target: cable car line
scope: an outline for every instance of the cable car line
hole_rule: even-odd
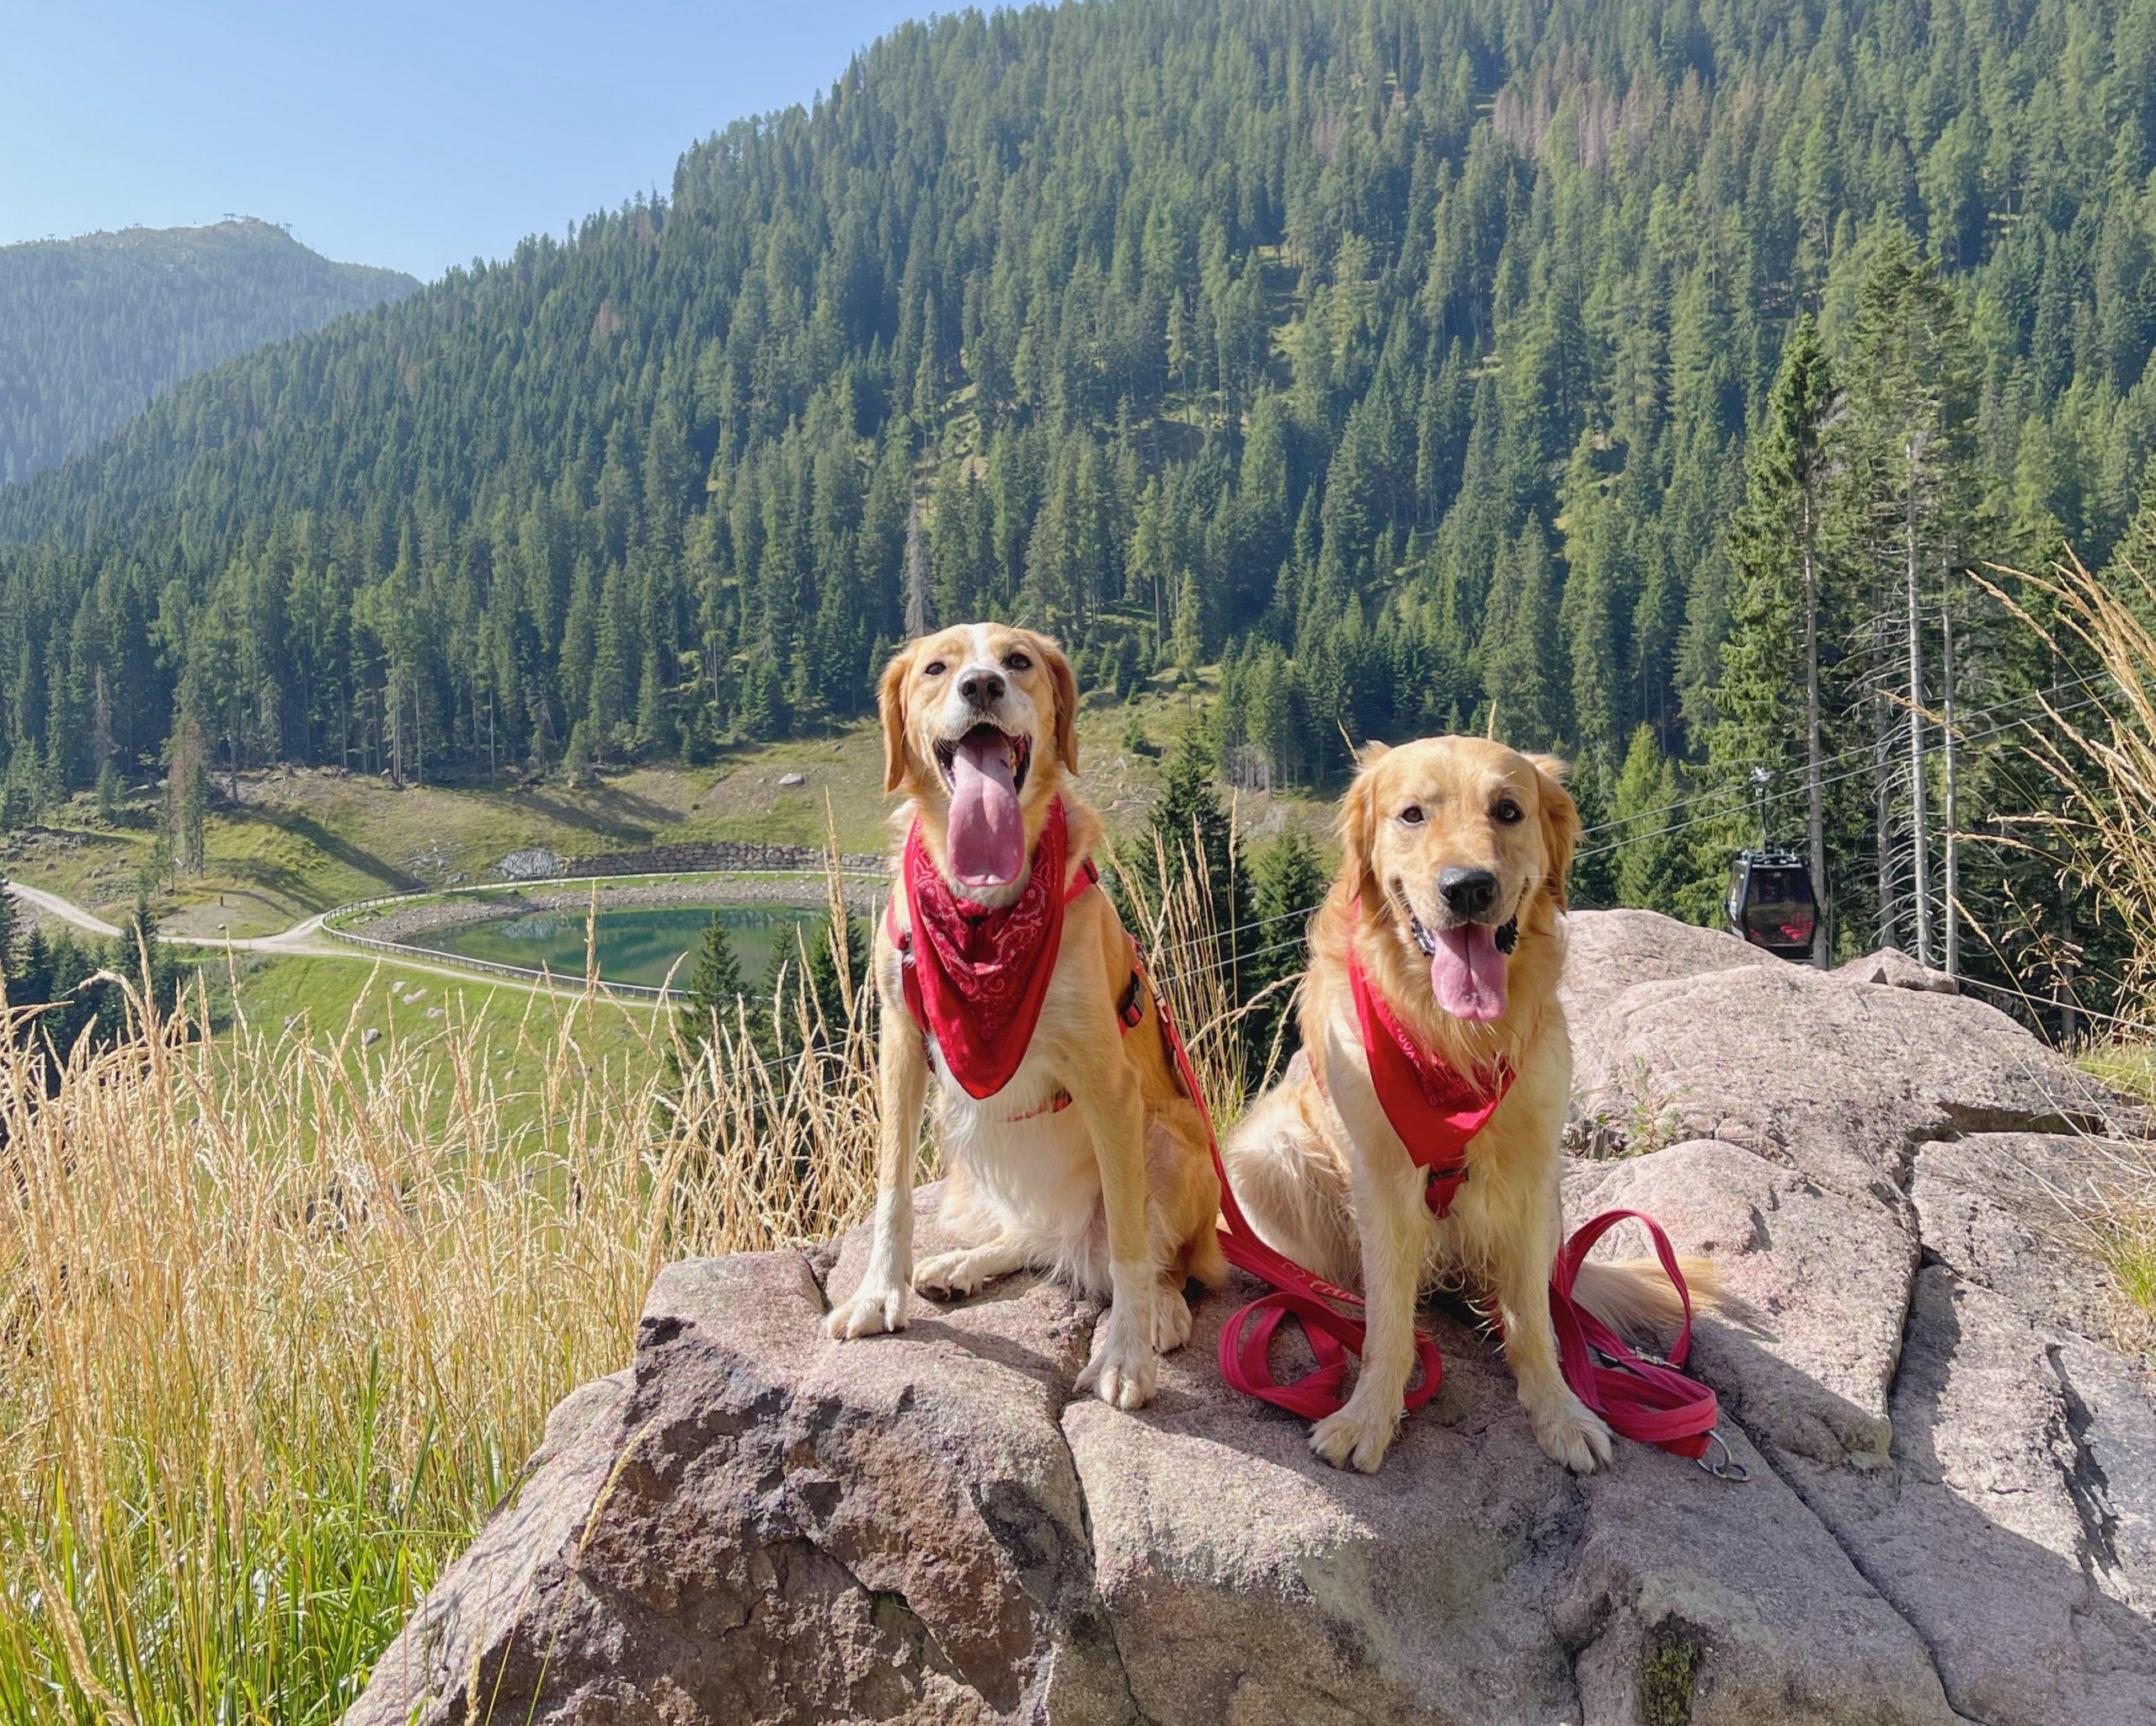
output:
[[[1615,827],[1674,812],[1707,799],[1722,796],[1743,787],[1740,782],[1726,781],[1722,785],[1695,791],[1666,806],[1620,818],[1614,817],[1582,830],[1582,838],[1588,838]],[[2026,691],[1983,709],[1972,710],[1969,717],[1982,718],[2028,701],[2044,700],[2105,679],[2092,675],[2068,679],[2047,690]],[[1822,759],[1821,769],[1831,767],[1860,755],[1872,755],[1876,745],[1868,743],[1853,746]]]
[[[1315,907],[1275,914],[1200,935],[1158,945],[1153,951],[1161,958],[1203,949],[1228,938],[1314,915]],[[1575,863],[1608,855],[1712,821],[1729,818],[1737,811],[1716,808],[1646,833],[1630,833],[1602,844],[1582,850],[1575,853]],[[1745,780],[1704,790],[1661,808],[1604,822],[1583,831],[1582,837],[1668,813],[1745,786]],[[1866,743],[1841,751],[1822,761],[1822,765],[1863,756],[1865,759],[1820,780],[1822,790],[1874,771],[1877,763],[1875,744]],[[1970,713],[1969,717],[1986,717],[2032,700],[2047,700],[2061,693],[2101,680],[2092,676],[2068,679],[2046,690],[2031,691]],[[2034,713],[2004,721],[1978,732],[1961,732],[1960,741],[1972,744],[2047,716]],[[2095,695],[2047,712],[2059,717],[2083,710],[2102,698]],[[1235,963],[1279,949],[1272,946],[1257,953],[1235,956]]]

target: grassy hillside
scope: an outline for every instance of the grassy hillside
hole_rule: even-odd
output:
[[[531,1129],[548,1113],[547,1086],[562,1084],[563,1067],[595,1082],[606,1073],[638,1081],[663,1066],[670,1030],[667,1015],[641,1005],[619,1004],[607,999],[526,990],[496,982],[371,963],[363,956],[280,956],[239,954],[205,959],[201,972],[215,1019],[231,1037],[292,1035],[341,1052],[355,1079],[370,1068],[409,1065],[427,1076],[414,1082],[426,1097],[425,1118],[435,1130],[447,1127],[458,1105],[455,1073],[459,1060],[478,1063],[499,1095],[500,1121],[512,1133]]]
[[[268,221],[237,218],[201,227],[129,230],[0,247],[0,483],[24,477],[92,447],[183,379],[266,343],[313,329],[344,313],[404,297],[420,285],[402,272],[324,259]]]
[[[605,773],[578,787],[552,780],[528,788],[395,786],[382,777],[299,769],[243,775],[241,803],[216,802],[205,824],[205,869],[171,881],[156,901],[165,925],[180,932],[244,938],[277,932],[312,914],[359,898],[490,877],[510,851],[540,845],[567,857],[712,838],[822,845],[834,830],[841,851],[880,853],[890,842],[879,731],[863,721],[825,737],[736,747],[708,768],[658,764]],[[0,866],[10,877],[58,892],[115,921],[132,902],[163,812],[157,798],[137,794],[116,824],[99,822],[93,797],[74,797],[44,827],[0,839]],[[1205,684],[1183,690],[1153,687],[1129,704],[1095,697],[1081,717],[1081,787],[1118,834],[1140,826],[1158,789],[1162,754],[1192,725]],[[1299,793],[1246,796],[1240,803],[1246,829],[1262,835],[1289,821],[1321,833],[1331,816],[1320,799]],[[798,772],[805,783],[786,788],[778,780]],[[1134,724],[1146,747],[1132,748]]]

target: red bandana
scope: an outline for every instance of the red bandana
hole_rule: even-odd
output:
[[[1446,1216],[1456,1191],[1466,1178],[1465,1147],[1485,1126],[1508,1091],[1514,1075],[1508,1064],[1498,1063],[1492,1088],[1485,1088],[1418,1041],[1370,984],[1360,964],[1351,933],[1348,957],[1351,991],[1372,1079],[1384,1113],[1415,1164],[1427,1171],[1426,1201],[1434,1215]]]
[[[1064,882],[1068,832],[1061,802],[1053,801],[1036,848],[1032,873],[1020,897],[1006,908],[986,908],[959,898],[931,863],[916,821],[907,839],[901,875],[912,927],[903,974],[909,1007],[958,1083],[977,1100],[995,1095],[1008,1083],[1025,1057],[1054,970],[1068,897]]]

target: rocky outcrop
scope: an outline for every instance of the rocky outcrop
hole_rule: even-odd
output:
[[[1625,1158],[1573,1167],[1567,1206],[1636,1203],[1725,1269],[1735,1304],[1700,1327],[1699,1369],[1724,1395],[1730,1446],[1753,1478],[1737,1485],[1643,1446],[1623,1445],[1607,1473],[1575,1481],[1535,1448],[1494,1348],[1449,1312],[1433,1314],[1447,1377],[1374,1478],[1335,1473],[1310,1455],[1303,1424],[1229,1393],[1213,1359],[1221,1323],[1246,1288],[1208,1297],[1149,1408],[1127,1414],[1071,1393],[1096,1313],[1022,1278],[915,1317],[903,1335],[842,1346],[825,1340],[821,1315],[858,1280],[863,1244],[673,1265],[652,1289],[631,1367],[565,1402],[525,1478],[380,1661],[354,1726],[414,1721],[1290,1723],[1990,1722],[2004,1726],[2156,1720],[2156,1420],[2140,1367],[2105,1345],[2111,1294],[2055,1194],[2089,1178],[2109,1100],[2002,1015],[1970,999],[1765,962],[1737,942],[1634,913],[1577,916],[1570,984],[1584,1112],[1630,1122]],[[932,1195],[923,1195],[920,1246],[933,1250]]]
[[[1957,994],[1960,988],[1954,976],[1926,966],[1896,948],[1883,948],[1861,957],[1849,961],[1836,967],[1836,974],[1851,981],[1916,989],[1929,993]]]

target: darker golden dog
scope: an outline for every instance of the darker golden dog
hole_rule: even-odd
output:
[[[1158,1350],[1180,1346],[1190,1332],[1186,1279],[1217,1282],[1225,1274],[1214,1231],[1218,1191],[1203,1125],[1171,1068],[1150,991],[1132,992],[1134,949],[1105,892],[1081,882],[1083,865],[1102,836],[1099,819],[1073,792],[1077,693],[1068,662],[1054,643],[1029,631],[981,623],[940,630],[902,648],[883,673],[879,690],[889,790],[905,791],[900,833],[917,826],[926,862],[967,907],[993,913],[1018,901],[1059,799],[1067,838],[1064,924],[1039,1016],[1016,1072],[990,1097],[969,1095],[908,1009],[899,940],[908,936],[906,892],[894,892],[892,919],[879,926],[873,962],[881,1002],[879,1188],[869,1265],[860,1287],[830,1315],[830,1334],[842,1340],[902,1327],[910,1287],[962,1296],[1022,1267],[1049,1271],[1089,1296],[1109,1300],[1081,1385],[1123,1409],[1146,1402],[1156,1384]],[[947,1173],[940,1217],[958,1246],[913,1266],[911,1190],[928,1076],[938,1078],[937,1132]]]

